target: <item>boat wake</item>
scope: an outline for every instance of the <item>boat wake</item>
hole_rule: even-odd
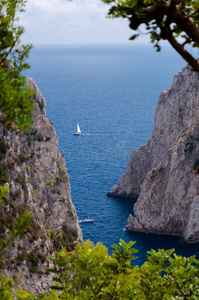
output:
[[[115,135],[112,133],[98,133],[100,134],[96,133],[83,133],[80,135],[91,136],[92,135],[97,136],[110,135]]]

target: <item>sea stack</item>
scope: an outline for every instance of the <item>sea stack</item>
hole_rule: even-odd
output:
[[[188,65],[175,76],[171,88],[161,93],[158,102],[156,111],[153,131],[152,136],[145,145],[141,146],[139,150],[133,150],[125,173],[121,175],[118,184],[112,188],[108,195],[123,197],[131,197],[138,198],[134,208],[134,216],[130,215],[128,219],[127,230],[149,232],[161,234],[168,234],[181,236],[187,243],[193,243],[199,241],[199,168],[199,73],[193,72]]]

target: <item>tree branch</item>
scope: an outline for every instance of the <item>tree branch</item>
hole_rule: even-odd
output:
[[[195,71],[199,72],[199,64],[198,60],[193,57],[190,53],[185,50],[183,45],[179,44],[176,39],[175,39],[171,33],[171,31],[166,27],[162,27],[161,30],[161,35],[165,38],[163,39],[167,39],[173,48],[184,58],[187,62]]]
[[[189,17],[193,17],[195,14],[199,12],[199,9],[195,10],[194,12],[189,15]]]
[[[166,2],[159,3],[156,2],[155,1],[153,5],[147,7],[146,9],[146,13],[148,17],[152,20],[157,18],[158,17],[163,16],[167,16],[170,20],[171,18],[172,22],[176,23],[180,29],[186,33],[192,39],[197,43],[199,44],[199,25],[195,23],[193,19],[186,14],[180,5],[173,5],[175,4],[175,0],[171,0],[171,2],[170,3]],[[171,6],[172,4],[172,8],[171,10]]]
[[[184,47],[187,43],[191,43],[193,41],[189,38],[187,38],[184,43],[180,44]]]

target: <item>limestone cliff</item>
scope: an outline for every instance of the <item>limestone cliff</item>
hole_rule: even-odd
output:
[[[153,133],[149,141],[138,150],[133,150],[125,173],[121,176],[117,185],[108,193],[109,195],[127,197],[139,197],[134,207],[134,217],[129,216],[127,228],[129,230],[151,232],[166,234],[179,235],[183,237],[187,242],[194,242],[199,241],[199,200],[199,177],[198,173],[199,157],[198,158],[199,143],[199,74],[186,67],[174,77],[173,83],[170,89],[160,95],[156,111]]]
[[[52,283],[51,276],[46,273],[46,268],[50,263],[48,258],[56,248],[58,251],[63,245],[70,251],[75,244],[82,241],[82,233],[79,226],[75,208],[71,200],[69,179],[65,166],[65,160],[58,147],[58,137],[52,124],[47,118],[45,109],[46,103],[34,81],[29,78],[28,83],[36,92],[34,97],[35,101],[35,109],[32,114],[33,123],[30,132],[22,134],[15,131],[7,131],[2,125],[0,128],[0,147],[1,165],[5,168],[6,174],[6,178],[1,178],[1,183],[5,183],[9,187],[10,191],[6,200],[5,198],[3,209],[0,214],[0,234],[2,238],[14,222],[14,218],[21,215],[24,211],[28,211],[32,214],[33,222],[23,240],[17,239],[14,245],[6,254],[4,273],[13,278],[20,273],[20,280],[23,284],[23,288],[31,289],[38,295],[44,290],[48,290]]]

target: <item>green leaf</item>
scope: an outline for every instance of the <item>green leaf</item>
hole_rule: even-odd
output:
[[[138,36],[139,38],[139,34],[135,34],[133,35],[128,39],[131,40],[135,40]]]

